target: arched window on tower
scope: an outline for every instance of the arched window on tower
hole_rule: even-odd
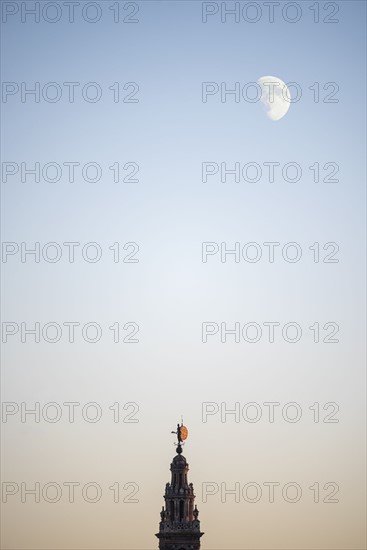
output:
[[[172,501],[170,501],[170,518],[173,522],[174,518],[174,502]]]
[[[184,518],[184,501],[182,500],[180,500],[179,505],[179,516],[181,522]]]

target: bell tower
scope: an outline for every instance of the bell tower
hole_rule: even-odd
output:
[[[171,473],[171,483],[167,483],[164,496],[165,504],[162,508],[161,514],[161,520],[159,526],[159,533],[156,534],[159,540],[159,550],[200,550],[200,539],[203,534],[200,530],[199,512],[194,502],[195,497],[192,483],[188,483],[188,474],[189,466],[185,458],[182,454],[182,443],[187,438],[188,432],[187,427],[177,424],[177,432],[171,432],[177,434],[177,454],[173,459],[170,467]]]

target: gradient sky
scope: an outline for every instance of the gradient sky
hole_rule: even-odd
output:
[[[79,247],[74,264],[67,261],[65,246],[59,263],[21,261],[19,253],[3,261],[3,322],[23,323],[98,323],[103,331],[99,343],[84,342],[78,329],[74,343],[69,343],[64,330],[59,343],[21,341],[20,331],[3,345],[2,400],[17,403],[60,403],[64,414],[58,423],[25,421],[17,413],[2,424],[3,442],[2,480],[18,484],[96,482],[102,487],[102,499],[96,504],[84,502],[79,493],[72,504],[64,491],[59,503],[21,501],[20,491],[3,504],[2,544],[5,549],[97,549],[150,550],[156,548],[160,506],[174,451],[172,431],[182,415],[190,433],[184,452],[188,461],[203,529],[202,550],[365,549],[365,385],[364,362],[365,309],[365,207],[365,2],[339,2],[338,24],[314,23],[312,2],[302,1],[302,18],[292,25],[276,14],[274,23],[268,22],[264,2],[256,2],[265,15],[256,23],[225,21],[217,14],[202,23],[202,1],[139,1],[138,23],[114,23],[110,0],[99,2],[103,18],[94,24],[84,21],[76,9],[75,23],[68,23],[64,3],[60,22],[21,22],[20,11],[2,24],[2,82],[59,83],[65,93],[57,103],[22,101],[19,93],[2,103],[2,161],[16,164],[94,162],[103,167],[100,182],[84,182],[79,169],[73,184],[64,172],[59,182],[21,180],[20,172],[2,182],[2,242],[33,243],[96,242],[102,247],[102,259],[95,264],[82,260]],[[269,121],[260,104],[214,96],[202,103],[202,82],[246,85],[267,74],[301,85],[302,97],[280,122]],[[274,262],[220,261],[219,253],[201,262],[202,243],[259,243],[270,242],[298,242],[303,252],[301,261],[289,264],[278,254]],[[257,343],[221,341],[218,333],[202,343],[202,323],[271,323],[297,322],[304,332],[300,341],[291,345],[278,335],[273,344],[264,337]],[[303,177],[296,183],[285,182],[279,174],[271,184],[264,175],[258,183],[222,181],[216,176],[202,182],[202,163],[299,163]],[[269,504],[265,491],[258,503],[222,501],[220,492],[204,500],[202,484],[269,483],[297,482],[303,490],[298,503],[287,503],[279,497]],[[215,414],[202,421],[202,402],[224,404],[229,409],[256,401],[265,413],[257,424]],[[88,423],[77,413],[75,423],[68,422],[64,402],[98,402],[103,412],[101,422]],[[264,402],[298,403],[303,413],[299,423],[285,422],[279,414],[273,424],[266,420]],[[338,263],[315,263],[309,247],[315,243],[339,243]],[[110,166],[117,162],[139,164],[138,183],[114,183]],[[137,242],[139,263],[113,263],[111,244]],[[114,103],[109,85],[136,81],[138,103]],[[114,343],[110,325],[137,322],[139,343]],[[315,182],[308,166],[333,162],[339,166],[338,183]],[[338,343],[314,343],[309,325],[339,324]],[[330,402],[339,404],[338,423],[315,423],[309,407],[318,402],[321,409]],[[338,483],[338,503],[314,503],[311,484]],[[138,503],[114,502],[111,484],[138,483]],[[133,410],[122,407],[131,401],[138,404],[137,423],[113,423],[110,405],[120,402],[122,417]],[[326,82],[338,83],[337,103],[314,102],[310,86],[319,83],[322,99]],[[78,91],[87,82],[97,82],[104,92],[98,103],[85,102]],[[68,103],[64,82],[79,82],[74,103]],[[322,18],[331,10],[319,2]],[[120,2],[123,15],[132,9]]]

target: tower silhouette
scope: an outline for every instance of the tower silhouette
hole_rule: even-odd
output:
[[[199,512],[197,508],[194,504],[195,497],[193,484],[188,482],[188,474],[189,466],[185,458],[182,454],[182,448],[181,444],[187,436],[187,430],[182,424],[177,426],[177,433],[178,445],[176,450],[177,454],[173,459],[170,467],[171,473],[171,483],[167,483],[164,496],[165,504],[162,508],[161,515],[161,520],[159,526],[159,533],[156,534],[159,540],[159,550],[200,550],[200,539],[203,534],[200,530]]]

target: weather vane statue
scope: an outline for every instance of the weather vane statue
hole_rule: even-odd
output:
[[[170,432],[177,435],[177,445],[176,452],[179,454],[183,453],[182,452],[182,445],[187,438],[188,436],[188,431],[187,427],[183,425],[183,421],[181,421],[181,425],[177,423],[177,429],[178,430]]]

